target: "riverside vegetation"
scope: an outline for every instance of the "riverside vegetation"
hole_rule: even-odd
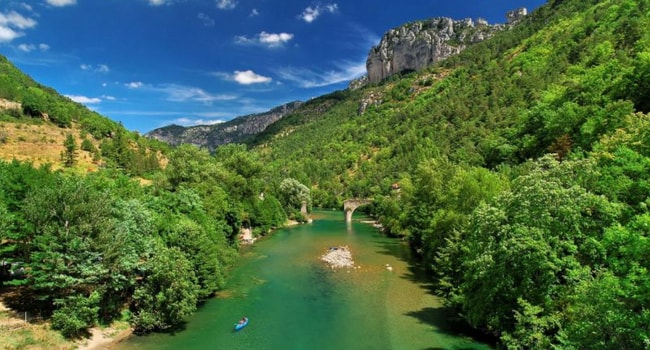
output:
[[[368,210],[378,218],[388,234],[405,238],[431,272],[436,289],[451,310],[472,327],[495,336],[504,349],[647,349],[650,345],[650,211],[650,31],[650,0],[551,0],[513,28],[425,70],[397,76],[360,89],[340,91],[311,100],[249,141],[248,146],[226,145],[211,154],[186,145],[172,150],[128,133],[122,127],[78,108],[49,119],[66,128],[66,115],[107,148],[97,150],[105,169],[86,175],[11,161],[0,163],[0,226],[2,259],[25,262],[26,278],[8,282],[18,291],[15,303],[37,310],[66,335],[76,336],[96,324],[126,317],[137,331],[169,330],[221,286],[228,266],[236,257],[236,236],[241,226],[252,227],[257,234],[282,224],[287,217],[300,217],[300,206],[308,189],[311,206],[340,207],[343,200],[354,197],[375,199]],[[48,91],[5,68],[4,60],[0,97],[23,102],[23,110],[2,117],[18,124],[43,114],[31,113],[35,91]],[[373,101],[361,114],[359,106],[371,96]],[[132,177],[145,176],[151,183],[144,186]],[[159,163],[143,161],[153,153]],[[29,89],[5,88],[26,85]]]

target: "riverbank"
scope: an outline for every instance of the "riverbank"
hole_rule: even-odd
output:
[[[241,228],[239,236],[239,240],[240,244],[247,245],[253,244],[259,237],[253,235],[252,230],[251,228]],[[300,222],[293,220],[287,220],[283,227],[279,227],[281,228],[294,226],[300,224]],[[308,223],[312,222],[312,221],[311,217],[308,221]]]
[[[130,330],[106,329],[92,328],[90,337],[75,341],[66,339],[57,331],[51,329],[49,322],[39,321],[33,321],[26,322],[24,316],[17,313],[0,301],[0,349],[16,349],[45,350],[53,349],[62,350],[71,350],[75,349],[88,350],[92,350],[109,349],[118,342],[131,334]]]
[[[109,327],[104,329],[96,328],[92,328],[90,331],[91,335],[89,338],[76,342],[77,346],[77,350],[101,350],[114,348],[118,343],[131,336],[132,332],[131,328],[122,329]]]

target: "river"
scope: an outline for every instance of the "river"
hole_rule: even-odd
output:
[[[492,348],[488,345],[477,341],[465,335],[446,321],[446,314],[439,299],[433,295],[428,280],[411,261],[405,244],[397,240],[384,237],[371,225],[360,221],[357,213],[354,223],[346,224],[341,211],[316,211],[314,215],[314,222],[282,229],[248,247],[243,248],[243,257],[232,270],[225,290],[201,307],[188,321],[184,329],[173,334],[156,334],[144,336],[133,336],[119,344],[118,349],[126,350],[135,349],[281,349],[285,350],[298,349],[411,349],[428,350],[451,349],[463,350]],[[333,270],[319,260],[329,247],[347,245],[358,268]],[[245,315],[250,319],[248,326],[238,332],[233,332],[233,324]]]

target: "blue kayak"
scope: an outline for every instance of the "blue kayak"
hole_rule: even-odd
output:
[[[234,330],[237,331],[238,331],[245,327],[249,323],[249,319],[246,317],[245,316],[242,320],[235,324]]]

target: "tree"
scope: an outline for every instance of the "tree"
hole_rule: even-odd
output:
[[[298,214],[304,202],[308,209],[311,203],[310,190],[304,185],[297,180],[292,178],[285,178],[280,185],[280,198],[287,212],[291,213],[291,216],[296,217],[300,217]]]
[[[76,164],[77,158],[77,151],[78,149],[75,138],[72,134],[68,134],[64,142],[64,150],[61,154],[61,159],[63,162],[65,167],[71,167]]]
[[[132,316],[130,322],[136,332],[143,333],[158,330],[168,330],[178,326],[196,309],[198,293],[198,287],[192,265],[178,248],[172,248],[158,247],[156,255],[146,262],[144,266],[144,275],[134,292],[131,306]]]
[[[590,269],[603,265],[605,257],[599,241],[606,227],[612,226],[620,212],[620,207],[587,190],[584,179],[594,173],[593,163],[582,161],[566,161],[559,163],[549,155],[535,163],[531,170],[514,181],[511,190],[503,193],[491,204],[482,204],[472,213],[458,261],[463,261],[464,274],[452,293],[470,324],[478,328],[483,328],[500,335],[505,344],[514,348],[546,348],[561,327],[558,315],[564,312],[566,295],[571,295],[579,282],[589,275]]]
[[[107,272],[103,263],[102,250],[98,241],[101,236],[109,235],[113,232],[114,222],[111,216],[112,197],[105,192],[97,189],[90,179],[71,178],[63,177],[58,178],[53,186],[34,188],[25,200],[23,208],[26,220],[31,223],[30,232],[30,251],[28,263],[30,273],[27,282],[38,298],[43,301],[47,307],[51,307],[51,302],[56,299],[63,299],[70,295],[88,294],[99,287],[98,282],[103,280]]]

